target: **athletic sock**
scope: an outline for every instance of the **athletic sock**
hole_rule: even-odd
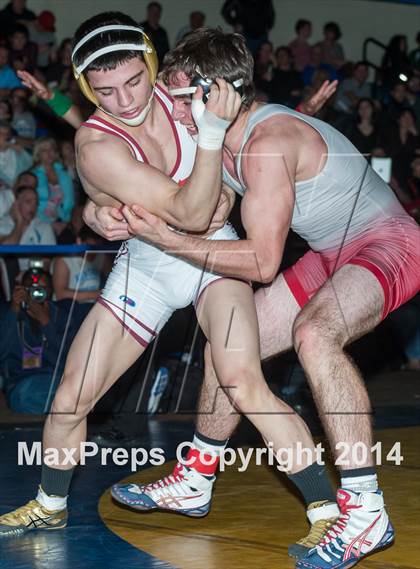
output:
[[[40,491],[38,494],[37,499],[43,506],[50,510],[53,509],[64,509],[66,506],[68,492],[75,468],[64,470],[50,467],[43,463],[42,468]]]
[[[376,471],[374,467],[365,467],[367,468],[350,469],[341,472],[341,487],[356,493],[367,492],[376,492],[378,489],[378,484]]]
[[[228,440],[217,440],[209,438],[197,432],[196,432],[193,439],[191,447],[187,455],[188,464],[186,465],[188,469],[194,469],[202,475],[208,478],[212,478],[214,476],[217,469],[221,454],[225,448]]]
[[[289,480],[299,489],[304,499],[306,506],[314,502],[327,501],[336,502],[335,492],[334,492],[325,467],[316,462],[297,473],[288,475]]]

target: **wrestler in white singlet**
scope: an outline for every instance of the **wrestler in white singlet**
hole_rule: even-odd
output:
[[[158,248],[137,238],[131,238],[121,246],[101,296],[98,301],[109,310],[120,322],[125,329],[142,345],[146,347],[157,335],[174,311],[197,302],[204,289],[211,283],[225,277],[205,270],[169,254],[165,253]],[[156,102],[162,106],[173,131],[177,149],[177,161],[169,176],[180,185],[190,176],[193,168],[196,150],[196,144],[184,126],[172,119],[172,100],[163,88],[157,83],[155,93]],[[137,142],[123,130],[99,117],[93,116],[81,126],[99,130],[121,138],[129,145],[137,160],[148,164],[147,157]],[[228,223],[216,232],[209,239],[233,240],[238,238],[232,226]]]

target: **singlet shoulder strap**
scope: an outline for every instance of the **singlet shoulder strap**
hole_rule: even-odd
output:
[[[238,178],[243,189],[245,188],[245,184],[243,180],[241,165],[242,160],[243,150],[254,128],[261,122],[277,114],[284,113],[287,108],[280,105],[272,105],[268,104],[260,107],[254,112],[250,116],[247,123],[244,134],[240,150],[236,157],[235,165]]]
[[[115,136],[127,142],[138,160],[148,164],[149,162],[144,152],[138,143],[133,137],[117,126],[108,122],[104,119],[93,115],[87,120],[81,126],[101,131]]]

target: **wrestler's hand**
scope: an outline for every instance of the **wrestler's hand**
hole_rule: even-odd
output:
[[[48,100],[53,97],[53,93],[48,86],[37,79],[30,73],[22,70],[23,71],[17,71],[17,75],[21,80],[24,86],[31,90],[38,98],[44,100]]]
[[[226,191],[227,190],[222,189],[216,209],[214,214],[212,218],[208,229],[203,237],[210,235],[224,226],[232,208],[235,200],[235,195]]]
[[[217,78],[210,88],[210,91],[207,103],[205,105],[206,110],[212,113],[218,117],[227,121],[230,123],[234,121],[237,116],[241,106],[241,96],[238,91],[235,90],[234,86],[223,79]],[[198,94],[194,93],[193,100],[198,99]]]
[[[83,218],[86,224],[94,231],[101,236],[110,241],[122,241],[130,239],[133,235],[128,231],[128,227],[123,215],[118,208],[107,206],[97,206],[89,200],[83,211]]]
[[[167,246],[173,232],[168,227],[165,221],[149,212],[137,204],[130,207],[126,206],[122,208],[123,215],[128,225],[128,229],[131,234],[139,237],[161,247]]]
[[[47,326],[50,320],[50,311],[49,304],[47,303],[40,304],[33,301],[29,301],[27,309],[27,314],[31,317],[39,322],[42,326]]]
[[[305,102],[302,102],[300,106],[300,111],[308,115],[312,116],[316,114],[323,106],[326,102],[335,92],[337,88],[338,84],[337,80],[331,82],[326,80],[317,92]]]
[[[218,150],[222,148],[223,143],[226,132],[230,125],[236,118],[241,106],[241,97],[232,85],[221,79],[216,79],[216,83],[211,86],[208,100],[206,104],[202,101],[203,91],[199,86],[193,96],[191,109],[194,120],[198,130],[198,145],[202,148],[208,150]]]

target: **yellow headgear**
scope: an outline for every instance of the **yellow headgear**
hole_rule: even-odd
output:
[[[94,61],[101,56],[109,52],[126,50],[143,51],[144,60],[148,70],[151,84],[154,86],[157,76],[158,68],[158,60],[155,48],[149,37],[145,33],[141,27],[114,24],[103,26],[96,29],[86,35],[77,43],[72,52],[73,72],[74,76],[77,81],[80,88],[85,97],[92,102],[95,106],[100,107],[99,102],[84,74],[84,70]],[[77,67],[74,63],[74,57],[78,50],[93,37],[103,32],[111,31],[113,30],[122,30],[135,31],[140,34],[139,43],[117,43],[109,45],[99,49],[92,53]]]

